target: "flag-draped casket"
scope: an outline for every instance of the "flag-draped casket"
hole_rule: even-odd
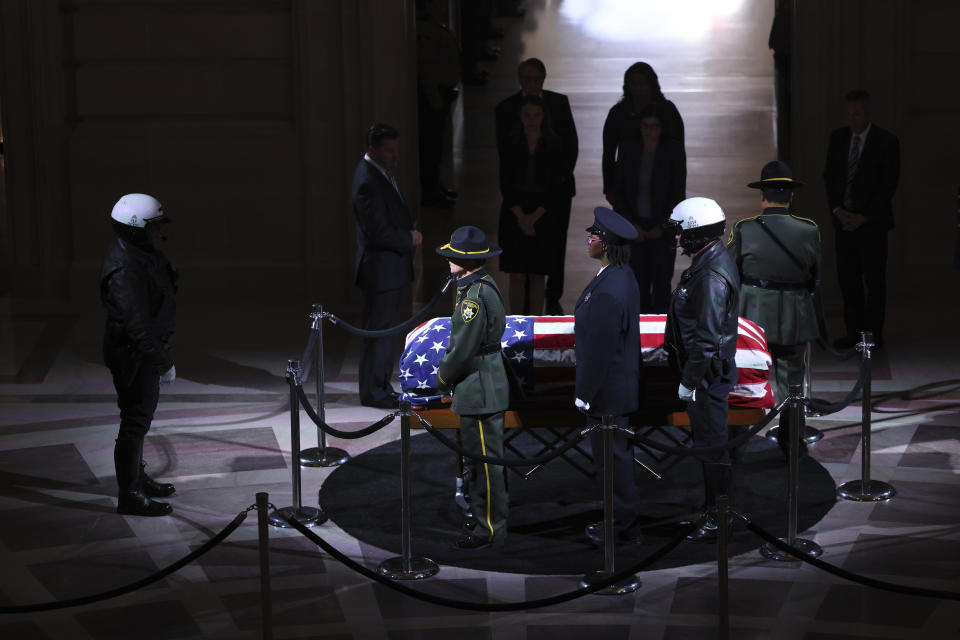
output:
[[[528,402],[536,404],[537,400],[567,396],[572,407],[575,377],[574,316],[508,316],[501,344],[508,363],[525,388]],[[430,319],[408,334],[399,366],[399,376],[403,393],[402,398],[416,407],[439,406],[447,395],[437,387],[437,368],[450,340],[450,317]],[[730,406],[769,409],[774,406],[769,380],[769,368],[772,362],[763,330],[753,322],[741,317],[739,321],[736,360],[739,380],[729,396]],[[668,363],[664,342],[665,315],[640,315],[639,320],[644,367],[642,373],[645,391],[644,405],[668,406],[677,403],[676,395],[680,377]]]

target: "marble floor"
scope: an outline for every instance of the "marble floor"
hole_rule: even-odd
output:
[[[117,516],[112,451],[117,419],[110,379],[99,358],[100,312],[4,302],[0,391],[0,607],[73,598],[131,583],[195,550],[253,502],[255,492],[266,491],[276,506],[291,504],[290,437],[285,361],[300,354],[307,336],[309,308],[182,310],[179,316],[177,382],[164,390],[145,452],[153,475],[176,482],[173,516],[153,519]],[[569,94],[579,131],[580,149],[563,306],[569,310],[596,267],[583,254],[583,234],[600,195],[600,133],[606,110],[618,99],[623,70],[636,60],[649,60],[686,121],[690,195],[714,196],[734,218],[754,212],[757,194],[743,187],[773,155],[772,63],[766,44],[773,4],[764,0],[652,3],[588,0],[528,1],[526,18],[497,22],[507,33],[487,87],[467,87],[458,106],[449,181],[461,194],[454,211],[423,210],[420,220],[427,246],[441,245],[453,228],[470,222],[493,230],[497,207],[492,105],[515,89],[515,62],[532,55],[548,66],[547,88]],[[892,483],[898,494],[884,504],[840,501],[804,536],[824,547],[823,560],[851,571],[902,585],[960,592],[960,409],[959,340],[937,328],[958,325],[956,302],[910,298],[893,291],[886,348],[874,354],[871,477]],[[408,598],[358,576],[291,530],[270,530],[275,638],[617,638],[674,640],[717,637],[716,564],[710,563],[643,572],[641,589],[626,596],[591,596],[540,610],[488,614],[449,609]],[[260,638],[256,519],[251,515],[227,541],[197,561],[142,590],[94,604],[48,612],[0,615],[1,638]],[[730,637],[747,639],[960,638],[960,602],[902,595],[856,585],[801,563],[773,563],[754,551],[730,558]],[[522,601],[573,590],[580,576],[546,576],[477,571],[444,564],[436,577],[412,585],[425,592],[477,602]],[[360,429],[384,414],[358,405],[356,379],[358,341],[328,324],[325,345],[327,421],[343,430]],[[836,414],[809,420],[826,435],[810,452],[838,484],[860,477],[860,402]],[[812,365],[812,395],[838,401],[855,382],[857,362],[839,362],[815,349]],[[357,540],[330,521],[314,530],[348,556],[372,569],[392,553]],[[392,426],[360,440],[329,440],[355,456],[399,437]],[[335,469],[306,468],[302,470],[303,504],[316,506],[319,487]],[[425,251],[420,299],[427,299],[444,268]],[[304,414],[303,447],[316,445],[315,431]]]

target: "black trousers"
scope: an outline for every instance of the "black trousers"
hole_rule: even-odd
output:
[[[644,314],[667,312],[672,291],[671,284],[677,252],[672,243],[672,239],[662,238],[642,241],[631,245],[630,266],[636,278],[640,291],[640,312]]]
[[[111,370],[114,385],[117,395],[117,403],[121,417],[117,440],[143,440],[150,428],[158,402],[160,373],[152,366],[140,364],[133,376],[129,375],[131,363],[126,363],[126,367],[121,366]]]
[[[637,517],[637,489],[633,458],[633,445],[627,434],[617,429],[613,434],[613,505],[614,527],[616,531],[623,531],[630,527]],[[591,448],[599,478],[600,494],[602,498],[604,469],[603,462],[603,430],[597,429],[590,433]],[[617,416],[614,420],[615,424],[622,427],[629,426],[629,416]],[[601,423],[601,416],[587,415],[587,426]]]
[[[371,402],[385,399],[394,392],[390,383],[398,364],[397,346],[399,338],[395,335],[378,338],[364,338],[359,368],[359,393],[361,402]],[[401,311],[404,289],[394,289],[383,291],[364,289],[361,328],[368,330],[378,330],[395,326],[405,319]]]
[[[728,440],[727,418],[729,409],[728,395],[737,381],[737,369],[734,357],[726,360],[712,360],[705,376],[696,389],[696,399],[687,403],[687,411],[691,424],[694,447],[711,447],[725,444]],[[701,462],[725,464],[730,464],[729,450],[725,450],[715,453],[698,455]]]
[[[882,340],[883,334],[887,288],[886,271],[888,252],[887,232],[870,230],[861,228],[851,232],[837,230],[835,236],[838,277],[844,308],[844,320],[847,336],[859,338],[862,330],[872,331],[875,339]]]
[[[565,265],[565,256],[569,224],[570,220],[572,198],[564,198],[559,200],[553,211],[556,215],[556,245],[557,259],[553,261],[554,266],[548,275],[545,290],[545,300],[559,301],[563,294]]]

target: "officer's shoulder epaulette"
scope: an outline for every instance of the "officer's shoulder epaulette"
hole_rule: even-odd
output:
[[[741,223],[754,220],[760,217],[761,214],[757,214],[757,215],[746,217],[739,220],[735,222],[734,227],[738,227]]]
[[[795,215],[792,214],[792,217],[800,221],[802,221],[810,224],[815,227],[818,227],[817,223],[813,220],[809,218],[799,216]]]

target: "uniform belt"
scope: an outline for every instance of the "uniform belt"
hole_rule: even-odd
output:
[[[501,351],[501,343],[497,342],[492,344],[484,345],[479,348],[477,355],[482,356],[488,355],[494,353]]]
[[[746,275],[741,275],[741,284],[754,286],[765,289],[791,291],[792,290],[804,290],[809,289],[809,283],[805,282],[785,282],[763,279],[759,279]]]

